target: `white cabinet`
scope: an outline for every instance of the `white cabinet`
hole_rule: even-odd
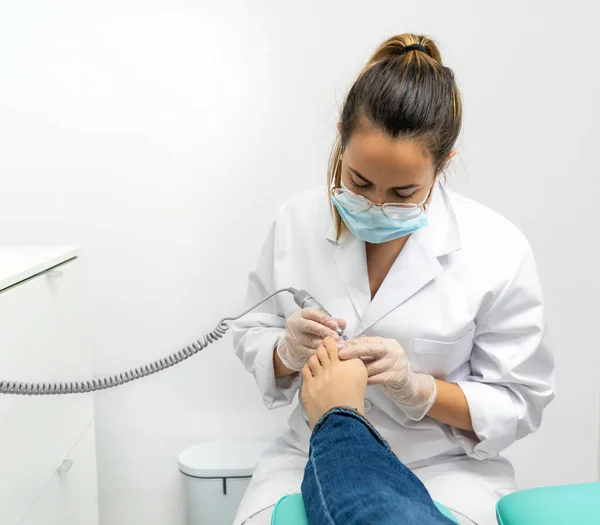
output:
[[[5,525],[71,525],[96,525],[98,521],[95,446],[93,422],[93,400],[91,394],[51,396],[24,396],[0,395],[0,524]],[[91,378],[91,354],[84,328],[79,258],[76,250],[51,248],[0,248],[0,380],[27,382],[56,382]],[[56,473],[65,459],[74,461],[68,472]]]
[[[94,427],[93,422],[85,432],[78,443],[66,456],[67,471],[55,471],[40,495],[19,525],[63,525],[98,524],[98,508]]]

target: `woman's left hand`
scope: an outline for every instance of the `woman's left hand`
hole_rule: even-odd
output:
[[[405,413],[409,418],[418,421],[426,415],[435,401],[437,392],[435,380],[432,376],[411,371],[406,355],[402,347],[396,340],[377,337],[364,337],[338,343],[340,359],[361,358],[365,359],[370,385],[382,385],[385,392]]]

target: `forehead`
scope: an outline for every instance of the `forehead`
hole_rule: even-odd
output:
[[[429,176],[433,173],[434,169],[431,157],[427,151],[415,140],[404,138],[393,138],[380,130],[371,128],[356,131],[347,143],[344,153],[344,158],[349,166],[365,177],[373,181],[381,177],[413,177],[418,179]]]

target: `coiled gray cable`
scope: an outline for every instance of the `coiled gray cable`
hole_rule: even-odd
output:
[[[42,395],[53,395],[83,393],[87,393],[116,387],[161,371],[176,365],[201,351],[211,344],[222,338],[230,328],[228,321],[235,321],[278,294],[285,292],[296,294],[297,290],[292,287],[278,290],[237,316],[223,318],[214,330],[207,333],[201,338],[180,350],[164,358],[140,367],[114,375],[85,381],[61,383],[25,383],[0,380],[0,394],[25,395],[31,396]]]

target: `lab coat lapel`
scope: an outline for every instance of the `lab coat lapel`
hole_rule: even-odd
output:
[[[440,257],[460,248],[460,242],[458,228],[455,217],[450,205],[448,193],[441,184],[436,184],[428,214],[429,225],[412,234],[400,254],[397,258],[377,293],[370,304],[361,322],[360,333],[364,332],[393,310],[402,304],[418,292],[443,271],[443,267],[439,260]]]
[[[370,303],[370,292],[366,259],[365,243],[356,238],[348,232],[344,232],[338,242],[335,238],[335,229],[332,224],[327,236],[328,240],[338,245],[334,253],[334,259],[344,286],[355,310],[358,319],[362,319]]]

